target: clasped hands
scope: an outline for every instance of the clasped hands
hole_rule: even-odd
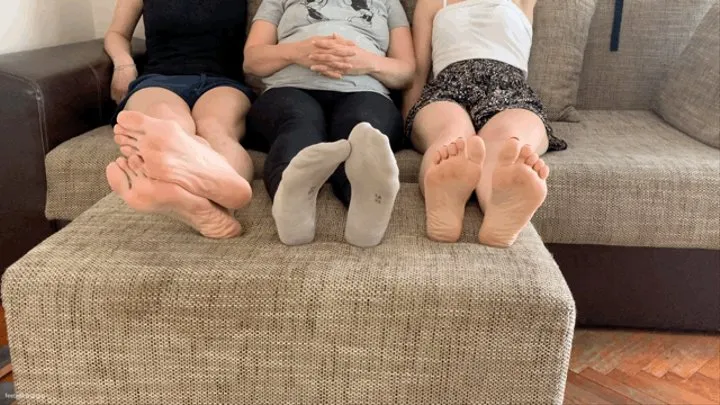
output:
[[[300,64],[305,66],[313,71],[330,78],[339,79],[347,75],[364,75],[373,72],[373,59],[375,55],[359,47],[352,41],[348,40],[337,34],[324,37],[314,37],[305,41],[300,47],[304,57],[300,59]]]

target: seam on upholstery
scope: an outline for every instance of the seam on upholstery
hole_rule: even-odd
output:
[[[92,63],[87,65],[90,70],[95,78],[97,95],[98,108],[99,114],[98,119],[98,123],[102,123],[104,116],[102,95],[102,91],[99,74],[94,67]]]
[[[47,130],[44,101],[44,96],[41,88],[37,83],[24,77],[5,72],[0,71],[0,75],[15,79],[21,82],[29,85],[33,88],[33,92],[38,106],[38,117],[44,154],[49,153],[49,142],[47,138]]]

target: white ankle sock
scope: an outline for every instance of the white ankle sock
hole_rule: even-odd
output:
[[[314,239],[316,222],[316,205],[318,192],[339,165],[348,158],[351,150],[350,143],[346,140],[342,140],[332,143],[321,143],[306,148],[293,158],[289,165],[283,172],[281,182],[275,196],[272,211],[280,239],[285,245],[297,245],[309,243]]]
[[[345,233],[345,237],[348,243],[361,247],[368,247],[375,246],[381,242],[385,234],[393,209],[395,200],[400,186],[399,179],[399,170],[387,137],[367,123],[361,123],[354,128],[349,137],[352,151],[345,164],[346,173],[351,184],[352,193]]]

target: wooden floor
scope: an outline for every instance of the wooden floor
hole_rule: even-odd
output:
[[[683,404],[696,405],[709,404],[720,405],[720,335],[685,334],[635,331],[581,329],[576,331],[566,389],[565,404],[591,405],[598,404]],[[7,344],[3,310],[0,306],[0,345]],[[12,372],[1,377],[0,382],[12,381]]]
[[[720,404],[720,335],[709,335],[607,330],[577,330],[575,337],[566,391],[565,404],[596,404]]]

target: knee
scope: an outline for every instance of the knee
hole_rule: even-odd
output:
[[[245,123],[244,119],[240,120],[234,125],[230,125],[215,117],[204,117],[195,119],[195,123],[197,135],[206,139],[221,137],[236,138],[236,134],[239,134],[241,128],[244,128]]]

